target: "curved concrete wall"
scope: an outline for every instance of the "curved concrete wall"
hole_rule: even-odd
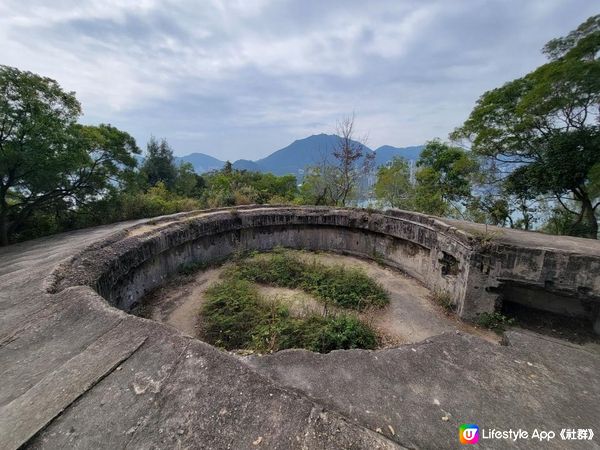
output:
[[[185,263],[210,263],[225,259],[236,251],[255,250],[268,250],[278,246],[345,253],[375,260],[404,271],[432,290],[448,292],[456,305],[458,314],[465,319],[473,319],[482,312],[491,312],[497,307],[500,296],[509,294],[512,286],[540,289],[543,294],[553,291],[553,282],[540,281],[540,277],[549,275],[560,282],[560,291],[555,292],[572,310],[595,316],[600,295],[600,284],[593,276],[588,279],[567,272],[567,268],[576,264],[590,265],[590,270],[600,266],[600,258],[575,255],[557,256],[545,249],[545,262],[559,260],[565,273],[549,272],[545,272],[530,261],[536,256],[531,251],[498,242],[482,245],[480,240],[433,217],[396,210],[381,212],[351,209],[336,209],[317,207],[250,207],[189,213],[159,219],[153,226],[146,224],[122,233],[92,247],[61,268],[55,275],[52,289],[56,291],[72,285],[90,285],[111,304],[127,311],[148,292],[161,284]],[[550,298],[545,309],[556,309],[556,303]]]

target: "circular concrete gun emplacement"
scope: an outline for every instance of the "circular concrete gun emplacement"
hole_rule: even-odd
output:
[[[452,330],[379,350],[343,350],[322,354],[289,349],[266,356],[242,356],[220,351],[169,326],[127,313],[154,290],[169,281],[184,264],[214,264],[242,251],[267,251],[280,247],[373,260],[417,280],[419,288],[443,294],[458,316],[469,323],[512,304],[538,311],[599,326],[600,278],[600,245],[595,241],[492,228],[396,210],[380,211],[310,207],[249,206],[230,209],[202,211],[73,232],[6,247],[0,254],[0,371],[0,448],[452,448],[458,446],[458,427],[465,422],[496,429],[542,429],[558,431],[563,427],[594,428],[600,415],[600,387],[594,375],[600,370],[600,359],[593,348],[514,328],[504,333],[502,345],[465,332]],[[506,441],[486,441],[488,448],[506,448]],[[565,448],[562,441],[544,442],[544,448]]]

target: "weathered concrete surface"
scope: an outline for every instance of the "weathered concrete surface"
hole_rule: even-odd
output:
[[[183,264],[193,262],[211,263],[240,250],[268,250],[278,245],[294,248],[340,252],[374,259],[400,269],[420,281],[432,290],[447,292],[455,303],[460,317],[473,320],[481,313],[494,311],[502,300],[525,297],[538,308],[593,319],[600,317],[600,242],[589,241],[583,254],[581,239],[552,237],[531,233],[533,239],[529,246],[520,232],[496,229],[486,233],[472,234],[428,216],[396,210],[381,213],[359,210],[310,207],[284,207],[260,208],[251,207],[183,216],[178,222],[168,219],[165,226],[144,227],[144,235],[134,231],[116,242],[87,251],[57,272],[53,284],[54,292],[72,285],[87,285],[93,287],[113,305],[128,311],[146,293],[159,285]],[[453,222],[458,226],[470,224]],[[570,242],[579,243],[569,247]]]
[[[600,304],[598,300],[600,289],[600,241],[566,236],[550,236],[540,233],[506,229],[461,221],[447,220],[445,221],[463,230],[474,236],[474,246],[476,250],[471,259],[471,266],[480,267],[479,271],[473,271],[473,285],[484,289],[490,299],[511,301],[536,308],[574,317],[596,317],[596,330],[600,335]],[[481,304],[485,303],[476,296],[465,301],[465,305]]]
[[[452,333],[438,336],[417,344],[382,351],[335,351],[329,354],[316,354],[301,350],[286,350],[270,356],[248,358],[250,365],[279,384],[298,390],[326,407],[337,410],[372,429],[380,428],[385,435],[408,448],[458,448],[457,434],[458,426],[463,423],[476,423],[482,428],[535,430],[534,428],[559,431],[564,427],[597,428],[600,409],[598,398],[600,383],[596,375],[600,369],[600,358],[569,346],[542,339],[538,336],[514,332],[509,335],[510,346],[498,346],[469,335]],[[483,448],[536,448],[535,444],[530,442],[487,441]],[[589,442],[568,445],[560,440],[537,446],[540,448],[592,448]]]
[[[24,446],[36,448],[175,448],[399,448],[396,444],[377,433],[323,408],[301,395],[282,389],[253,371],[240,361],[201,342],[184,336],[165,326],[129,315],[110,306],[88,287],[72,287],[52,295],[46,292],[48,275],[52,269],[91,243],[132,224],[119,224],[114,226],[63,235],[3,249],[0,258],[2,324],[0,335],[0,448],[9,449]]]
[[[510,347],[499,347],[473,337],[455,334],[432,338],[429,342],[378,352],[352,351],[320,355],[291,351],[260,360],[243,361],[163,325],[128,315],[109,305],[88,286],[98,287],[115,305],[158,284],[182,262],[227,254],[242,242],[249,248],[286,243],[301,246],[305,241],[311,249],[326,246],[363,256],[380,257],[418,277],[432,276],[431,286],[446,286],[466,305],[476,298],[465,295],[476,282],[491,283],[486,267],[476,265],[478,252],[470,236],[431,218],[399,212],[386,215],[356,211],[295,208],[247,208],[234,212],[190,213],[150,222],[143,234],[124,231],[132,222],[56,236],[0,249],[0,448],[199,448],[396,448],[402,446],[428,448],[457,448],[456,424],[469,421],[496,428],[517,424],[550,429],[595,427],[599,414],[598,357],[583,350],[529,335],[509,335]],[[598,272],[565,280],[563,292],[578,291],[571,283],[582,282],[585,297],[595,301]],[[547,248],[546,254],[562,255],[582,269],[596,265],[597,254]],[[490,274],[509,269],[489,256]],[[539,271],[524,275],[526,282],[538,282]],[[581,448],[594,448],[596,441],[581,444]],[[458,269],[453,262],[439,251],[457,259]],[[511,444],[500,442],[495,448],[505,448]],[[529,441],[520,448],[535,447]]]

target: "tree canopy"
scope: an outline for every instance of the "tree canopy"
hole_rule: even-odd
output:
[[[550,61],[527,75],[483,94],[467,120],[452,136],[456,139],[467,138],[472,144],[471,149],[475,154],[496,160],[501,171],[505,172],[501,179],[509,189],[514,188],[518,195],[525,186],[532,195],[551,195],[568,210],[567,202],[573,200],[578,206],[575,223],[581,235],[596,238],[598,231],[596,212],[598,205],[597,173],[600,162],[600,130],[599,126],[600,88],[600,62],[597,58],[600,51],[600,16],[594,16],[566,36],[552,40],[543,48]]]
[[[132,137],[110,125],[84,126],[76,122],[81,113],[80,105],[73,94],[63,91],[56,81],[28,72],[5,66],[0,66],[0,240],[4,246],[10,237],[36,210],[58,206],[69,208],[96,198],[106,192],[112,183],[118,183],[123,169],[134,167],[135,162],[131,154],[139,152]]]
[[[413,206],[414,194],[414,188],[410,181],[410,170],[408,161],[401,157],[395,157],[389,165],[379,167],[377,174],[377,180],[374,186],[374,192],[376,197],[386,205],[395,208],[409,209]]]
[[[306,169],[307,174],[304,178],[301,190],[301,201],[305,203],[334,205],[339,206],[347,206],[358,200],[361,184],[373,169],[374,153],[365,146],[366,137],[360,138],[356,137],[355,122],[355,116],[353,114],[338,121],[336,129],[337,141],[331,150],[331,160],[326,155],[320,163]]]
[[[477,169],[477,164],[463,148],[453,146],[438,140],[428,141],[417,163],[418,170],[416,176],[417,182],[415,193],[414,206],[416,210],[426,213],[443,216],[448,215],[459,215],[471,194],[471,178]]]
[[[154,186],[158,183],[161,182],[171,189],[177,177],[177,168],[174,161],[173,151],[164,137],[159,143],[154,137],[151,137],[147,145],[147,150],[145,159],[141,169],[142,174],[146,177],[147,182],[150,186]]]

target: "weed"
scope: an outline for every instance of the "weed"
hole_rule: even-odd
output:
[[[487,225],[484,231],[475,230],[471,232],[473,239],[475,243],[482,251],[491,250],[496,240],[501,236],[502,232],[498,230],[494,230],[492,231],[488,230]]]
[[[312,351],[327,352],[337,349],[362,348],[375,348],[378,342],[377,336],[374,330],[354,316],[342,314],[327,317],[315,314],[300,318],[291,317],[288,308],[276,301],[269,301],[260,296],[255,285],[248,281],[237,278],[230,278],[213,286],[206,292],[207,299],[202,311],[206,341],[229,350],[236,349],[250,349],[265,352],[270,352],[291,348],[304,348]]]
[[[226,276],[238,278],[258,283],[293,289],[301,289],[326,303],[349,309],[362,310],[371,306],[382,307],[389,303],[388,295],[380,285],[367,276],[363,270],[338,266],[327,266],[314,260],[309,262],[304,261],[292,255],[288,251],[278,250],[270,254],[238,261],[227,270]]]
[[[440,290],[436,290],[431,293],[430,296],[433,301],[444,309],[447,313],[451,313],[455,311],[456,307],[455,303],[452,300],[452,298],[449,292]]]
[[[516,324],[515,318],[510,318],[498,312],[494,312],[490,313],[484,312],[479,315],[477,322],[480,326],[490,329],[497,333],[501,333],[505,330],[507,326],[512,326]]]
[[[373,261],[375,261],[378,265],[383,266],[385,266],[385,255],[380,252],[376,250],[373,250],[372,257]]]

